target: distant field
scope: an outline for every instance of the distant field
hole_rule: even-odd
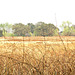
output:
[[[32,37],[23,37],[25,38],[21,37],[5,37],[5,40],[4,37],[0,37],[0,41],[1,40],[14,41],[24,41],[22,40],[27,41],[61,41],[60,37],[58,36],[46,37],[45,38],[40,36],[34,37],[36,36]],[[61,36],[62,40],[67,41],[72,40],[70,41],[75,41],[75,36]]]
[[[5,37],[0,37],[0,75],[4,75],[2,74],[8,75],[6,74],[11,75],[74,75],[75,73],[74,67],[75,65],[75,37],[71,36],[63,36],[61,37],[55,36],[51,37],[7,37],[3,38]]]

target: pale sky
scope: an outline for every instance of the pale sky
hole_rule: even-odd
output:
[[[67,20],[73,23],[74,25],[75,23],[75,0],[0,0],[0,23],[5,23],[7,22],[12,24],[17,23],[24,23],[22,24],[32,23],[34,24],[40,21],[47,23],[51,23],[56,24],[55,19],[55,14],[56,12],[57,24],[59,26],[61,25],[63,21],[67,21]]]

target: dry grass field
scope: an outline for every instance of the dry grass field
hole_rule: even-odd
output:
[[[60,36],[48,37],[42,37],[38,36],[40,37],[4,37],[6,38],[0,37],[0,75],[75,75],[75,37],[71,36],[66,36],[58,37]]]

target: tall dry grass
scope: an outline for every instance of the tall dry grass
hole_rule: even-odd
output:
[[[28,41],[38,41],[40,42],[25,44],[27,43],[24,43],[26,37],[22,37],[18,39],[16,38],[8,40],[10,39],[7,39],[7,41],[9,40],[10,43],[8,43],[4,41],[3,40],[0,44],[0,75],[74,75],[75,73],[75,43],[74,39],[75,37],[70,37],[72,38],[68,40],[68,38],[71,38],[69,37],[62,37],[63,42],[61,42],[60,45],[58,42],[61,41],[59,37],[44,37],[46,38],[42,37],[36,37],[33,39],[32,37],[28,37],[26,38],[30,40]],[[14,42],[14,40],[15,39],[15,41],[22,41],[21,43],[11,43],[12,40]],[[46,42],[47,41],[57,42],[58,43],[55,43],[51,44]],[[65,43],[64,42],[64,41],[66,42],[70,41],[72,43]],[[63,45],[63,44],[64,43],[64,46]],[[65,49],[66,47],[66,51]]]

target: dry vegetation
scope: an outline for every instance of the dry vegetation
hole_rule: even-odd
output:
[[[44,37],[46,38],[42,37],[15,37],[11,38],[13,37],[6,37],[6,39],[3,39],[1,36],[0,45],[0,75],[74,75],[75,73],[75,37],[65,37],[63,36],[62,38],[58,37]],[[27,44],[23,42],[26,42],[27,41],[31,42]],[[30,43],[33,41],[35,41],[35,43]],[[54,42],[52,43],[48,43],[50,42]],[[57,42],[61,42],[60,44]],[[17,42],[16,42],[14,41],[19,41]],[[57,43],[54,43],[55,41]],[[17,43],[19,42],[20,42],[21,43]],[[13,44],[12,42],[13,40]],[[47,40],[48,42],[46,42]],[[64,43],[65,42],[67,43]]]

